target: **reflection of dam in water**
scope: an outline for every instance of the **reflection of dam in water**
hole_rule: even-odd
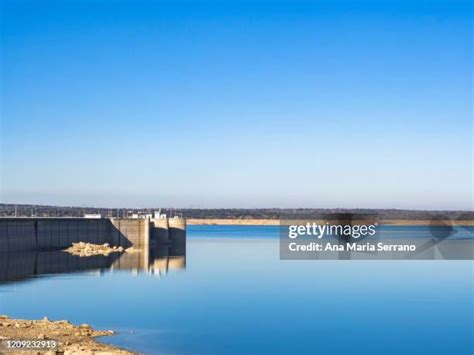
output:
[[[185,269],[186,265],[186,244],[178,246],[170,245],[153,246],[146,250],[142,248],[139,252],[133,253],[112,253],[107,256],[97,255],[86,257],[81,257],[62,251],[38,251],[16,252],[6,252],[0,253],[0,283],[4,282],[26,280],[33,277],[45,275],[66,273],[96,271],[102,272],[107,271],[129,271],[134,274],[145,273],[155,275],[162,275],[173,269]]]

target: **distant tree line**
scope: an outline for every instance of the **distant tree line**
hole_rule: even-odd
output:
[[[336,218],[341,215],[368,216],[376,217],[380,219],[421,220],[428,220],[441,217],[460,220],[474,220],[474,211],[433,211],[390,209],[327,209],[309,208],[287,209],[269,208],[247,209],[203,209],[187,208],[181,209],[161,208],[161,212],[169,217],[182,216],[187,218],[228,219],[280,219],[290,216],[294,218]],[[127,217],[137,213],[152,213],[160,208],[145,208],[141,209],[78,207],[52,206],[45,205],[7,204],[0,204],[0,216],[11,217],[82,217],[86,214],[100,214],[105,217]]]

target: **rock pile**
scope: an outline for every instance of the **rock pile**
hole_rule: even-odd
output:
[[[107,256],[112,253],[120,253],[124,252],[131,253],[139,252],[139,250],[132,247],[126,249],[120,246],[110,246],[108,242],[101,245],[97,244],[82,242],[74,243],[73,242],[72,246],[64,250],[64,251],[69,253],[73,255],[76,255],[80,257],[86,257],[96,255],[100,255]]]

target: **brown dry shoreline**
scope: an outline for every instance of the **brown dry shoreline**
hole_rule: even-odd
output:
[[[275,226],[280,224],[280,220],[272,219],[196,219],[192,218],[187,220],[187,224],[190,225],[266,225]],[[382,220],[378,224],[385,225],[451,225],[474,226],[474,220],[452,221],[447,220],[445,221],[438,220],[434,221],[428,220]],[[320,222],[325,223],[328,221],[317,221]]]
[[[77,326],[72,324],[65,320],[52,321],[45,318],[41,320],[32,320],[12,319],[7,316],[3,315],[0,318],[0,354],[36,354],[40,353],[45,354],[55,354],[60,353],[65,355],[80,354],[111,354],[128,355],[136,353],[130,351],[96,341],[97,337],[114,335],[114,332],[109,330],[94,330],[89,324],[84,324]],[[7,340],[25,340],[37,342],[35,344],[54,340],[57,344],[55,348],[31,349],[9,349],[7,346]]]

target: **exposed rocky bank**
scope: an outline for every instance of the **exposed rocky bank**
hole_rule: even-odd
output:
[[[95,340],[98,337],[114,335],[114,332],[110,330],[96,330],[87,324],[82,324],[78,326],[72,324],[66,320],[52,321],[45,317],[41,320],[32,320],[12,319],[7,316],[3,315],[0,318],[0,354],[62,354],[66,355],[79,354],[83,355],[90,354],[116,354],[123,355],[134,354],[133,352],[109,345],[100,343]],[[25,340],[43,342],[41,341],[53,340],[57,343],[55,348],[31,349],[23,349],[20,353],[18,349],[7,349],[7,340]]]

